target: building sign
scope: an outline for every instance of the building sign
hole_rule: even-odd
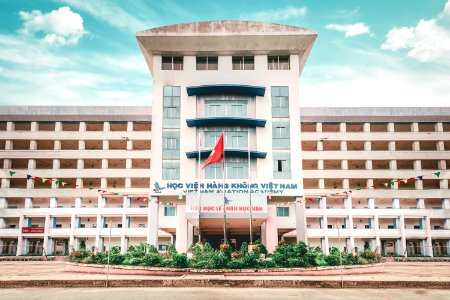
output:
[[[224,184],[223,181],[205,180],[200,183],[197,181],[157,181],[153,183],[152,190],[152,196],[165,195],[193,194],[197,193],[206,194],[224,194],[224,190],[226,194],[247,194],[251,191],[252,194],[276,195],[283,196],[302,196],[303,194],[302,186],[297,182],[287,180],[271,181],[260,181],[252,182],[250,188],[248,182],[235,180],[226,180]]]
[[[22,233],[44,233],[44,228],[42,227],[22,227]]]
[[[219,213],[223,213],[224,202],[227,213],[238,214],[250,214],[250,199],[248,194],[225,194],[225,200],[222,194],[203,194],[193,193],[191,194],[187,194],[186,199],[186,213],[212,213],[210,214]],[[254,194],[251,199],[251,212],[257,214],[263,214],[267,213],[267,197],[262,194]]]

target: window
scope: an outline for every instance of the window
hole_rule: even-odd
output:
[[[166,150],[170,150],[179,149],[179,139],[175,138],[163,138],[163,149]]]
[[[162,152],[163,159],[179,159],[180,155],[180,142],[179,131],[177,130],[164,130],[162,134],[163,136],[163,154]]]
[[[183,70],[183,58],[181,55],[180,57],[176,56],[162,56],[162,70]]]
[[[327,227],[329,229],[333,229],[334,226],[330,224],[328,224]]]
[[[241,179],[248,178],[248,158],[239,158],[226,158],[225,165],[225,175],[227,179]],[[222,163],[217,163],[215,164],[211,164],[206,167],[205,171],[205,175],[206,179],[222,179]]]
[[[390,229],[395,229],[394,226],[395,225],[388,225],[387,228]]]
[[[277,170],[278,172],[282,172],[287,170],[287,161],[285,160],[277,160]]]
[[[273,173],[274,179],[290,179],[291,177],[291,164],[290,153],[288,152],[273,152]]]
[[[211,56],[207,56],[205,57],[196,57],[196,69],[199,70],[218,70],[218,58],[217,56],[213,57]]]
[[[289,207],[277,207],[277,216],[282,217],[289,217]]]
[[[165,107],[164,106],[163,112],[163,116],[164,118],[175,119],[179,119],[180,117],[180,111],[179,107],[169,106]]]
[[[272,145],[273,149],[290,149],[290,133],[289,120],[284,119],[286,120],[281,121],[281,119],[277,119],[279,120],[273,120],[272,125]]]
[[[169,207],[165,206],[164,209],[164,216],[176,216],[176,207]]]
[[[288,87],[277,87],[275,86],[271,88],[272,96],[272,116],[275,117],[289,117],[289,91]]]
[[[55,228],[62,228],[62,224],[55,224]]]
[[[180,175],[179,176],[180,170],[180,165],[179,160],[163,160],[162,165],[162,179],[165,180],[178,180]]]
[[[205,100],[205,116],[219,117],[222,116],[236,116],[238,117],[243,116],[247,116],[247,112],[248,100]]]
[[[158,251],[167,251],[168,247],[168,245],[164,245],[160,244],[159,246],[158,244]]]
[[[271,70],[289,70],[290,68],[290,59],[289,55],[285,55],[287,56],[268,56],[268,69]]]
[[[233,56],[232,59],[232,69],[235,70],[254,70],[254,56]]]
[[[248,131],[241,131],[237,129],[248,130],[247,128],[226,128],[231,131],[224,131],[225,143],[225,148],[239,148],[244,149],[248,148]],[[222,128],[216,128],[218,129],[210,128],[213,130],[205,131],[205,146],[213,148],[216,144],[223,131]]]

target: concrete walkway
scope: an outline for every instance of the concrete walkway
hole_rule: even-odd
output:
[[[253,286],[270,287],[340,287],[340,276],[239,276],[207,275],[199,274],[197,275],[188,275],[167,277],[159,276],[133,275],[110,275],[111,286],[131,286],[154,287],[163,286],[184,287],[207,286],[224,286],[249,287]],[[29,287],[43,285],[50,287],[100,287],[105,285],[106,274],[92,274],[70,273],[64,271],[64,262],[58,261],[30,261],[26,262],[20,261],[0,262],[0,287]],[[349,275],[344,276],[345,286],[349,287],[372,288],[382,287],[389,288],[413,287],[420,288],[445,288],[450,289],[450,263],[443,263],[394,262],[385,264],[385,273],[373,274]]]

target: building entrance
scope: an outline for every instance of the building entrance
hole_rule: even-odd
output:
[[[234,251],[235,250],[239,250],[243,242],[249,243],[250,239],[249,234],[230,234],[226,237],[228,238],[228,242]],[[208,242],[214,249],[219,249],[220,245],[223,241],[223,234],[204,234],[202,238],[202,242],[204,243]],[[258,234],[254,233],[253,238],[253,242],[261,238],[259,232]]]

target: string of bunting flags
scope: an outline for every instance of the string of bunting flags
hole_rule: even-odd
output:
[[[41,181],[44,183],[53,183],[58,186],[59,185],[64,186],[69,185],[73,188],[81,188],[91,190],[97,190],[97,192],[103,195],[110,195],[125,196],[130,198],[130,200],[148,202],[152,201],[150,197],[144,197],[126,193],[111,192],[103,189],[89,186],[83,186],[75,184],[71,185],[69,183],[56,179],[45,178],[23,173],[18,171],[8,170],[10,176],[19,175],[26,176],[27,180]],[[379,186],[373,185],[369,186],[345,190],[341,192],[323,194],[313,197],[302,197],[301,200],[296,200],[288,202],[276,203],[276,206],[282,206],[294,203],[302,203],[308,201],[317,201],[324,197],[343,196],[348,196],[355,191],[374,189],[381,187]],[[382,183],[385,187],[393,186],[397,183],[398,185],[416,181],[417,180],[422,180],[428,176],[436,176],[438,179],[443,171],[440,170],[413,177],[401,179],[395,179],[388,182]],[[155,204],[162,204],[168,206],[176,206],[176,203],[157,200]],[[179,192],[178,199],[182,199],[183,194]],[[271,193],[269,193],[267,198],[271,199]]]
[[[52,179],[32,175],[13,170],[9,170],[8,172],[11,177],[17,175],[26,176],[26,180],[42,181],[42,183],[48,183],[52,184],[53,183],[57,186],[61,185],[63,187],[69,186],[74,189],[80,188],[97,191],[97,193],[104,195],[108,195],[125,196],[130,198],[130,200],[141,201],[146,202],[150,202],[152,201],[150,197],[142,197],[141,194],[134,194],[113,192],[102,189],[97,187],[85,186],[75,184],[71,184],[63,181],[59,179],[52,178]],[[168,206],[176,206],[176,203],[168,202],[158,200],[154,202],[157,204],[162,204]]]

